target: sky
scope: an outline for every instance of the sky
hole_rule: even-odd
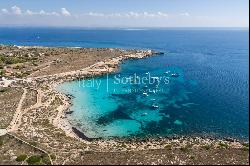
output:
[[[72,27],[249,27],[249,0],[44,0],[40,1],[32,0],[0,0],[0,26],[39,26]]]

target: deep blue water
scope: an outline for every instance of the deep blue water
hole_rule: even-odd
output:
[[[232,137],[240,139],[249,139],[249,133],[249,75],[248,71],[249,63],[248,31],[244,30],[145,30],[137,31],[115,30],[58,29],[37,28],[0,28],[0,43],[5,44],[28,45],[85,47],[135,48],[152,49],[163,52],[166,54],[141,60],[127,61],[121,65],[120,72],[113,74],[97,78],[93,80],[77,81],[62,84],[58,89],[74,96],[72,110],[72,114],[68,116],[70,122],[79,128],[89,137],[130,136],[137,136],[160,135],[164,136],[179,135],[207,135],[219,137]],[[119,78],[132,76],[136,73],[139,78],[151,76],[164,78],[158,83],[135,84],[136,82],[124,84],[116,84]],[[96,84],[94,87],[85,87],[94,82],[101,82],[99,89]],[[177,73],[178,77],[171,76]]]

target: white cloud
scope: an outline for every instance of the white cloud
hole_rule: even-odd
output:
[[[21,9],[17,6],[13,6],[12,8],[11,6],[12,13],[16,15],[21,15],[22,13]]]
[[[157,17],[157,13],[153,13],[143,12],[143,17],[147,17],[145,18],[152,17]]]
[[[46,12],[45,10],[41,10],[38,12],[33,11],[28,9],[26,11],[22,12],[21,8],[17,6],[12,6],[10,10],[12,12],[8,12],[10,11],[6,9],[1,9],[1,13],[4,14],[16,15],[31,16],[36,16],[34,15],[39,16],[39,15],[42,16],[60,16],[60,14],[54,11],[52,12]],[[66,8],[64,12],[63,10],[65,16],[69,16],[70,15],[69,11],[68,14]]]
[[[136,17],[137,18],[141,15],[138,13],[134,12],[130,12],[126,15],[130,17]]]
[[[35,15],[50,16],[60,16],[60,14],[56,12],[47,12],[43,10],[42,10],[39,12],[34,12],[30,10],[28,10],[23,14],[31,16]]]
[[[129,11],[131,12],[121,13],[101,13],[91,12],[83,14],[82,14],[83,16],[100,17],[116,18],[164,18],[168,17],[168,14],[167,13],[159,12],[154,13],[144,12],[137,12]]]
[[[61,14],[64,16],[71,16],[71,13],[65,8],[61,8]]]
[[[134,11],[119,13],[111,13],[91,12],[79,14],[75,14],[73,15],[65,8],[61,8],[60,14],[54,11],[52,12],[47,12],[44,10],[40,10],[39,12],[28,9],[24,12],[22,12],[21,8],[17,6],[13,6],[12,8],[11,6],[11,12],[10,12],[6,9],[2,9],[1,13],[6,14],[22,15],[31,16],[35,16],[33,15],[40,16],[38,15],[43,16],[73,16],[76,18],[80,18],[81,16],[90,17],[110,18],[129,18],[134,19],[145,18],[143,19],[152,18],[168,18],[169,16],[169,14],[160,11],[158,12],[134,12]],[[188,13],[182,13],[178,15],[186,16],[190,16],[189,15]]]
[[[56,16],[60,16],[60,14],[56,12],[52,12],[49,14]]]
[[[47,15],[47,13],[43,10],[42,10],[38,13],[41,15]]]
[[[180,13],[181,16],[190,16],[190,14],[186,12],[184,13]]]
[[[170,16],[166,13],[160,12],[156,13],[160,16],[166,17]]]
[[[36,13],[29,10],[27,10],[26,13],[28,15],[35,15]]]
[[[87,15],[92,16],[99,17],[103,17],[106,16],[102,13],[89,12]]]
[[[122,14],[120,13],[112,13],[111,12],[110,17],[122,17]]]
[[[2,9],[1,12],[4,14],[8,14],[10,12],[6,9]]]

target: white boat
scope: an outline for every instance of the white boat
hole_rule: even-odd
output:
[[[143,95],[148,96],[148,94],[144,92]]]
[[[181,75],[177,73],[174,73],[170,75],[173,77],[179,77]]]
[[[159,106],[153,104],[152,107],[155,108],[159,108]]]
[[[171,71],[166,71],[165,74],[169,74],[170,72]]]

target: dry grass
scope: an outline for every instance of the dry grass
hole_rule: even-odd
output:
[[[18,104],[22,95],[23,91],[21,88],[2,88],[2,90],[0,93],[0,128],[7,128],[10,123],[16,110]]]
[[[28,157],[36,155],[43,157],[45,154],[39,151],[34,148],[23,143],[8,135],[6,135],[1,137],[0,138],[1,143],[2,141],[2,146],[0,143],[0,165],[4,164],[13,165],[27,164],[26,161],[20,161],[17,158],[17,157],[22,158],[21,156],[26,155],[28,159]],[[17,159],[18,161],[16,161]]]
[[[0,46],[0,56],[10,58],[21,59],[18,61],[13,61],[13,63],[7,64],[6,63],[2,64],[4,69],[5,75],[6,76],[21,77],[50,75],[51,74],[56,74],[64,72],[78,70],[89,66],[97,62],[105,60],[122,55],[136,52],[134,50],[124,51],[118,49],[96,48],[95,49],[89,48],[57,48],[35,47],[25,47],[19,48],[21,47],[5,46]]]

